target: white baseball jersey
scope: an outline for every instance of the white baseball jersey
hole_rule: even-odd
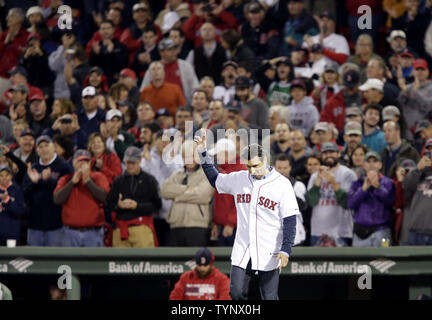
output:
[[[231,257],[232,265],[246,269],[250,258],[252,261],[252,270],[269,271],[274,270],[278,265],[277,255],[280,251],[282,245],[283,229],[283,219],[300,213],[291,182],[273,168],[266,177],[260,180],[254,179],[246,170],[225,174],[218,174],[215,184],[218,192],[234,195],[237,212],[237,231]]]

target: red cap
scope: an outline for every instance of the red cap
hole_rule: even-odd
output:
[[[29,35],[27,37],[27,42],[33,38],[38,38],[40,41],[41,37],[40,34],[35,32],[31,32],[33,33],[29,33]]]
[[[401,57],[407,57],[414,58],[413,54],[410,54],[412,53],[405,51],[407,52],[403,52],[398,55]]]
[[[29,97],[29,102],[32,102],[34,100],[40,100],[45,101],[44,95],[40,89],[36,88],[33,93],[32,91],[31,94]]]
[[[130,77],[134,79],[137,79],[136,74],[134,71],[128,68],[126,68],[122,70],[121,69],[120,76],[126,77]]]
[[[413,64],[414,69],[422,68],[427,70],[428,69],[428,65],[426,61],[427,60],[421,59],[416,59]]]

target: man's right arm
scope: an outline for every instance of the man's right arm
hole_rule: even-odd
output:
[[[216,167],[215,167],[211,158],[207,153],[207,151],[202,151],[204,152],[199,152],[199,155],[202,163],[202,167],[205,174],[208,180],[212,187],[216,189],[216,180],[219,174],[219,172]]]

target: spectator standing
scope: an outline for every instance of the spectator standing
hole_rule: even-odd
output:
[[[87,86],[82,91],[81,97],[82,104],[82,108],[78,112],[79,127],[89,136],[95,132],[99,132],[101,123],[105,121],[106,114],[105,111],[98,107],[98,101],[96,97],[96,91],[95,87]]]
[[[355,63],[359,67],[360,71],[360,82],[363,83],[366,81],[366,71],[367,65],[370,59],[375,58],[379,58],[381,57],[374,53],[374,42],[372,37],[368,34],[362,34],[358,36],[355,46],[355,53],[348,58],[347,62]]]
[[[361,124],[355,121],[348,121],[344,128],[344,133],[343,137],[345,144],[345,148],[341,152],[340,162],[346,166],[348,166],[350,158],[355,148],[361,144],[362,134],[362,128]]]
[[[156,61],[160,59],[160,56],[157,43],[158,36],[157,35],[157,30],[152,26],[148,26],[142,31],[141,40],[142,44],[137,50],[133,59],[131,67],[137,74],[142,81],[142,79],[152,61]]]
[[[53,199],[55,204],[62,206],[62,217],[64,237],[63,245],[67,247],[103,247],[104,231],[103,226],[105,222],[103,203],[109,191],[109,186],[108,181],[104,174],[97,172],[92,172],[90,166],[91,155],[87,150],[79,149],[74,153],[73,160],[73,166],[74,172],[60,178],[54,191]]]
[[[44,130],[50,128],[52,124],[52,120],[47,112],[47,107],[45,97],[40,89],[33,94],[29,97],[30,111],[31,113],[29,121],[29,126],[37,137],[41,135]]]
[[[161,28],[162,28],[164,20],[165,15],[170,12],[176,12],[182,21],[183,20],[187,20],[187,18],[189,18],[191,14],[188,3],[185,2],[181,0],[169,0],[166,4],[166,8],[159,12],[158,16],[155,20],[155,24],[156,24]]]
[[[224,103],[227,104],[234,98],[235,94],[235,88],[234,84],[237,77],[237,72],[238,64],[233,61],[228,61],[223,64],[221,73],[222,83],[214,88],[213,98],[223,100]]]
[[[37,160],[37,155],[35,149],[35,140],[36,138],[32,130],[28,128],[22,131],[18,143],[19,147],[13,150],[13,154],[26,164],[30,163],[31,164],[35,163],[38,159]]]
[[[132,146],[127,149],[125,153],[124,161],[126,168],[125,172],[114,180],[107,198],[107,204],[109,209],[117,213],[115,222],[116,228],[113,233],[113,247],[133,247],[137,248],[158,247],[158,240],[154,229],[153,214],[161,208],[161,200],[159,196],[157,182],[154,177],[142,171],[140,167],[141,159],[141,151],[137,148]]]
[[[30,167],[23,182],[23,189],[25,198],[28,204],[28,215],[29,219],[28,224],[27,244],[31,246],[62,246],[63,234],[61,216],[61,207],[55,204],[53,200],[53,192],[59,179],[64,175],[71,173],[70,167],[65,161],[58,157],[54,150],[54,146],[50,137],[46,136],[39,136],[36,141],[36,149],[39,157],[39,161]]]
[[[209,104],[209,118],[208,120],[203,122],[200,128],[209,129],[213,126],[220,124],[225,120],[226,116],[226,110],[225,110],[223,101],[219,100],[211,100]]]
[[[101,130],[102,136],[106,135],[106,142],[107,150],[114,153],[122,160],[125,152],[127,148],[131,146],[135,143],[135,139],[133,135],[122,128],[123,117],[121,111],[116,109],[110,109],[106,114],[106,123],[101,125]]]
[[[306,164],[308,157],[312,155],[312,150],[307,146],[307,142],[302,132],[298,130],[292,130],[290,134],[290,150],[288,154],[290,159],[291,169],[291,176],[307,185],[308,181],[309,175],[307,171]]]
[[[370,104],[365,107],[364,115],[363,132],[362,143],[368,146],[372,150],[380,154],[383,149],[387,144],[385,140],[384,132],[382,131],[378,125],[380,121],[381,109],[383,108],[379,105],[374,104]]]

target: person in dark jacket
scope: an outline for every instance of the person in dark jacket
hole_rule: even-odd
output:
[[[246,61],[250,63],[255,67],[257,63],[257,59],[255,54],[244,42],[240,33],[233,29],[227,29],[222,32],[221,37],[221,44],[230,55],[232,60],[237,63],[241,61]]]
[[[392,214],[392,208],[395,198],[395,185],[391,179],[378,173],[382,166],[381,157],[375,151],[370,151],[365,156],[365,162],[364,167],[366,174],[353,183],[348,194],[347,203],[348,208],[354,210],[354,214],[353,218],[354,222],[353,247],[363,247],[367,246],[380,247],[382,239],[387,239],[391,244],[392,238],[391,230]]]
[[[34,164],[28,170],[27,175],[24,179],[22,187],[27,204],[29,221],[28,226],[27,244],[31,246],[62,246],[62,240],[63,236],[61,216],[61,207],[54,204],[53,197],[53,192],[57,184],[59,178],[72,172],[70,166],[55,153],[54,146],[50,137],[46,136],[40,136],[36,141],[36,146],[39,157],[39,162]]]
[[[118,77],[118,73],[124,68],[128,66],[128,52],[126,46],[113,37],[114,33],[114,24],[108,20],[104,20],[100,26],[100,32],[102,36],[102,40],[93,44],[92,50],[90,56],[90,64],[102,68],[108,79],[108,83],[111,84],[115,82]]]
[[[158,183],[154,177],[142,171],[140,167],[141,159],[141,150],[136,147],[132,146],[125,151],[124,161],[126,166],[126,171],[120,176],[114,179],[110,192],[107,198],[107,203],[109,210],[116,212],[116,228],[113,233],[113,247],[138,247],[142,248],[159,246],[154,227],[153,218],[153,213],[159,210],[162,205],[158,190]]]
[[[41,90],[37,89],[37,91],[29,96],[29,101],[31,116],[30,114],[29,126],[35,135],[36,136],[40,136],[45,129],[51,127],[52,121],[47,111],[47,107],[46,103],[45,98]]]
[[[88,136],[95,132],[99,132],[100,128],[100,124],[104,122],[106,114],[98,105],[98,101],[96,97],[96,90],[93,86],[88,86],[83,89],[82,94],[82,103],[83,107],[78,113],[78,119],[80,128],[84,131],[84,133]]]
[[[16,240],[19,244],[20,236],[20,218],[25,214],[25,205],[23,193],[19,187],[14,183],[12,181],[13,174],[11,168],[7,165],[0,165],[0,246],[6,245],[7,240],[12,239]]]

